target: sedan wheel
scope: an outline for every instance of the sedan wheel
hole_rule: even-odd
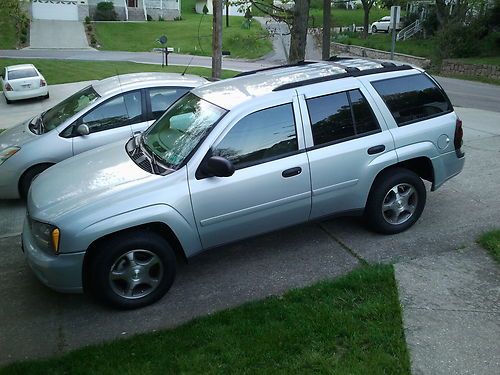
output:
[[[373,34],[377,33],[378,30],[376,26],[372,26],[372,32]]]

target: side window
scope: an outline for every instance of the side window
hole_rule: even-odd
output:
[[[152,88],[148,90],[151,105],[152,119],[158,119],[165,111],[172,104],[176,101],[187,92],[191,89],[190,88],[184,87],[162,87],[160,88]]]
[[[349,139],[363,134],[377,132],[380,128],[366,99],[358,89],[327,95],[306,100],[311,123],[314,146],[327,144]]]
[[[93,133],[132,124],[142,120],[142,108],[141,95],[140,91],[135,91],[123,95],[119,95],[107,101],[103,104],[92,110],[82,117],[82,122],[89,126],[90,133]]]
[[[295,123],[292,104],[286,104],[253,113],[243,118],[230,130],[219,144],[212,149],[213,155],[225,157],[233,163],[237,169],[257,164],[266,161],[279,158],[298,150],[298,145],[295,127]]]
[[[398,126],[408,125],[421,119],[434,117],[448,112],[452,110],[451,105],[443,92],[429,77],[424,74],[418,74],[407,76],[372,82],[372,85],[382,98],[392,114]]]
[[[314,145],[319,145],[334,142],[346,138],[354,136],[355,132],[351,110],[346,92],[345,92],[309,99],[307,101],[307,105],[311,122]]]

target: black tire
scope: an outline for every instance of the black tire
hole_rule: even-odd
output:
[[[389,33],[389,29],[388,27],[385,31],[385,33]]]
[[[401,168],[395,168],[386,171],[377,177],[374,182],[371,190],[365,210],[365,216],[367,223],[374,231],[385,234],[394,234],[402,232],[411,227],[420,217],[425,205],[426,199],[426,191],[425,186],[421,178],[416,174],[409,170]],[[385,203],[385,210],[383,207]]]
[[[376,34],[378,30],[376,26],[372,26],[372,34]]]
[[[50,95],[48,92],[45,96],[42,97],[45,99],[49,99]]]
[[[88,278],[89,282],[89,292],[99,301],[114,308],[125,309],[135,309],[151,304],[163,297],[173,284],[176,272],[176,259],[173,249],[165,239],[156,233],[147,231],[133,232],[117,235],[102,243],[96,250],[95,254],[90,261]],[[152,280],[156,281],[154,285],[148,285]],[[112,274],[116,275],[117,279],[112,280]]]
[[[6,103],[7,104],[12,104],[12,101],[8,99],[5,97]]]
[[[26,200],[28,193],[30,187],[34,179],[40,174],[54,164],[40,164],[35,166],[34,166],[27,170],[21,177],[19,181],[19,191],[21,199]]]

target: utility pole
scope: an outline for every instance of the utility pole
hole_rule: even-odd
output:
[[[222,21],[223,17],[222,6],[222,0],[213,0],[213,26],[212,49],[212,78],[217,79],[221,79],[222,55]]]

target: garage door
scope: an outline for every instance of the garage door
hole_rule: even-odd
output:
[[[78,12],[77,1],[70,1],[44,0],[33,0],[32,5],[32,19],[55,20],[67,20],[78,21]]]

